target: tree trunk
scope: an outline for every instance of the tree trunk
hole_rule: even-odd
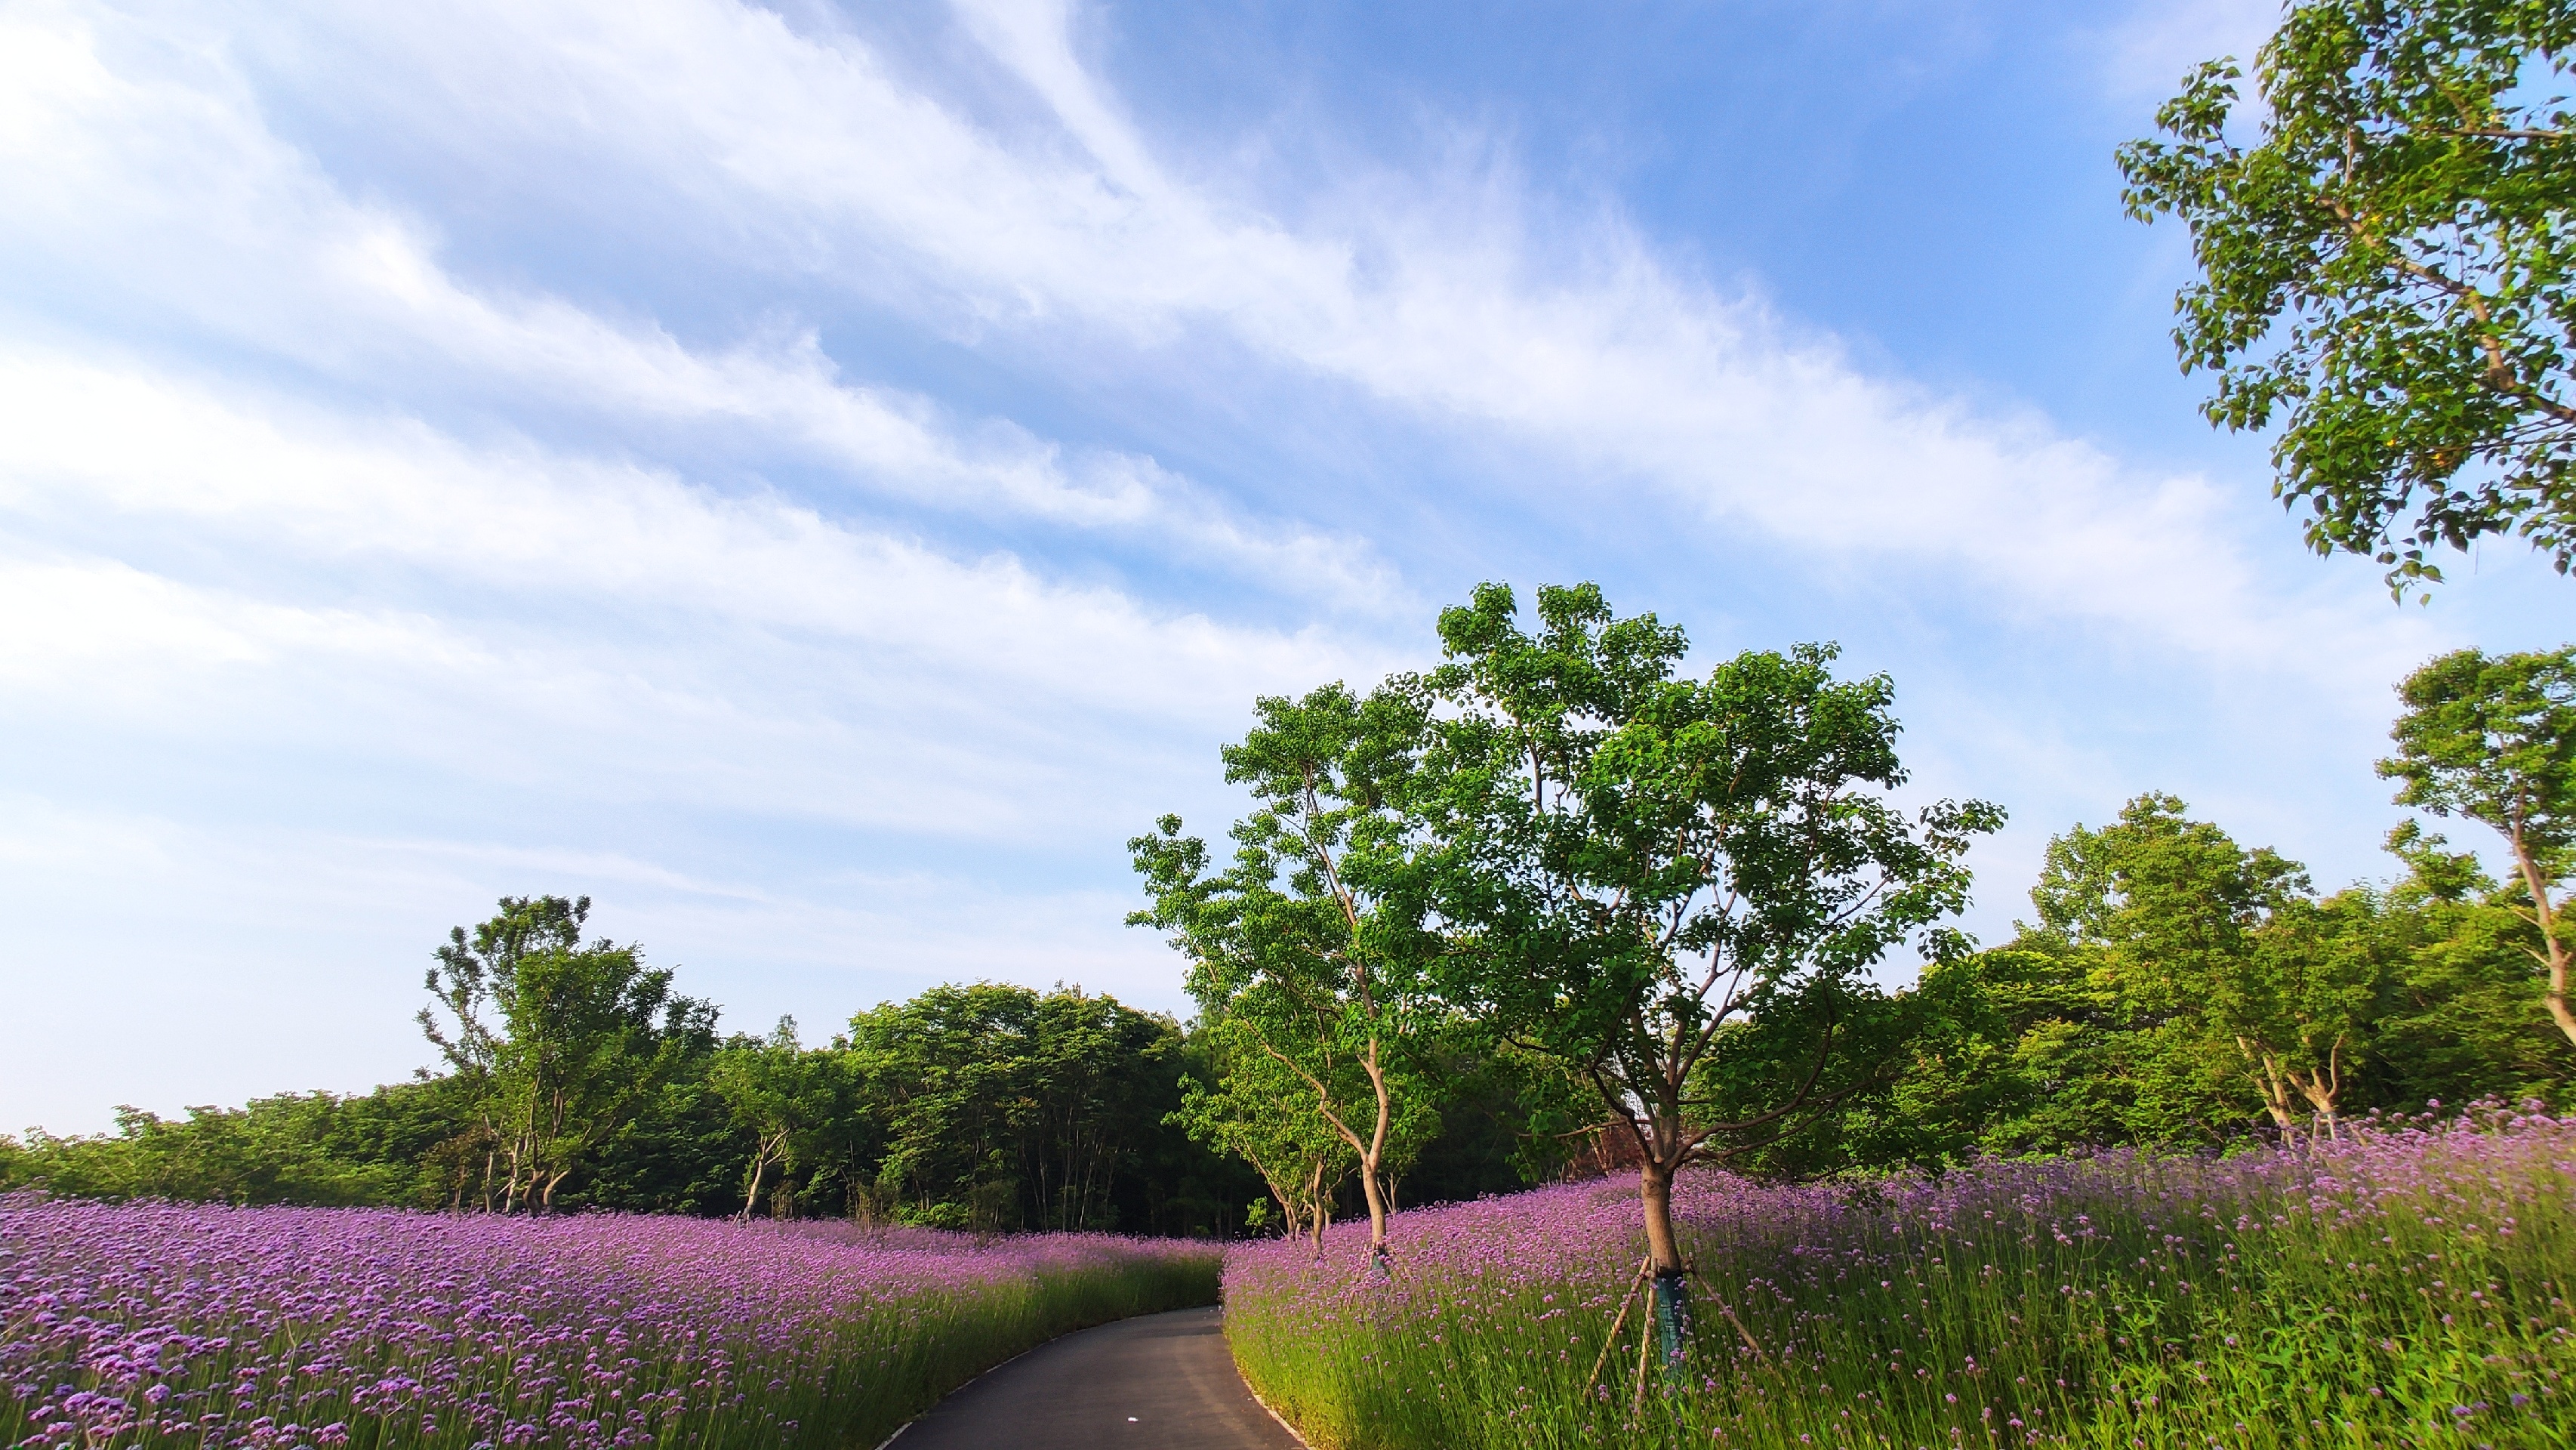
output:
[[[2249,1074],[2257,1088],[2267,1111],[2286,1141],[2295,1142],[2297,1134],[2297,1121],[2290,1104],[2290,1088],[2276,1056],[2267,1049],[2260,1049],[2240,1034],[2235,1041],[2252,1070]]]
[[[1376,1111],[1372,1136],[1362,1153],[1363,1194],[1371,1217],[1371,1273],[1382,1278],[1389,1275],[1388,1226],[1388,1197],[1381,1167],[1392,1115],[1391,1097],[1379,1055],[1379,1042],[1373,1035],[1368,1042],[1364,1064],[1372,1084]]]
[[[1647,1240],[1647,1257],[1651,1274],[1651,1327],[1641,1326],[1641,1332],[1657,1340],[1663,1362],[1663,1378],[1668,1385],[1680,1384],[1686,1377],[1682,1368],[1690,1337],[1686,1263],[1680,1253],[1671,1215],[1671,1193],[1676,1166],[1659,1155],[1649,1152],[1640,1168],[1640,1195]]]
[[[2509,833],[2516,860],[2533,900],[2535,921],[2542,935],[2547,981],[2544,1002],[2550,1016],[2571,1043],[2576,1043],[2576,1010],[2571,1010],[2568,993],[2570,950],[2558,936],[2547,884],[2519,829]]]
[[[1651,1271],[1658,1276],[1685,1272],[1671,1216],[1671,1191],[1674,1175],[1673,1168],[1650,1154],[1640,1166],[1640,1193]]]
[[[1362,1163],[1363,1196],[1370,1216],[1371,1226],[1370,1252],[1372,1272],[1382,1277],[1388,1272],[1387,1227],[1387,1207],[1383,1185],[1377,1166],[1376,1154],[1369,1154]]]
[[[1323,1186],[1325,1164],[1319,1159],[1313,1173],[1308,1195],[1309,1225],[1312,1234],[1315,1262],[1319,1265],[1324,1261],[1324,1233],[1331,1217]]]
[[[753,1171],[747,1188],[745,1205],[739,1216],[739,1221],[746,1225],[750,1222],[754,1207],[757,1202],[769,1155],[768,1143],[764,1140],[756,1150]]]

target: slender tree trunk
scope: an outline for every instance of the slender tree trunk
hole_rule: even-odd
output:
[[[2297,1120],[2290,1103],[2290,1087],[2277,1057],[2267,1049],[2260,1049],[2239,1034],[2235,1039],[2241,1054],[2252,1069],[2250,1073],[2266,1108],[2285,1140],[2295,1142],[2297,1134]]]
[[[1379,1170],[1391,1120],[1391,1097],[1377,1054],[1378,1041],[1373,1035],[1360,1062],[1372,1082],[1376,1106],[1375,1120],[1370,1138],[1361,1138],[1332,1107],[1330,1091],[1320,1078],[1277,1049],[1263,1042],[1264,1050],[1304,1080],[1317,1094],[1319,1115],[1359,1156],[1364,1199],[1371,1217],[1371,1253],[1373,1270],[1383,1276],[1388,1271],[1387,1236],[1387,1205]],[[1320,1217],[1315,1239],[1320,1260],[1322,1241]]]
[[[533,1210],[538,1178],[541,1172],[538,1115],[545,1094],[532,1087],[525,1117],[518,1130],[518,1144],[512,1156],[511,1211]]]
[[[1663,1363],[1663,1378],[1667,1385],[1677,1385],[1686,1378],[1683,1367],[1690,1340],[1690,1318],[1687,1283],[1688,1267],[1680,1252],[1671,1214],[1671,1195],[1677,1165],[1673,1157],[1650,1149],[1640,1167],[1640,1195],[1651,1278],[1651,1325],[1641,1326],[1641,1335],[1658,1342]],[[1649,1141],[1660,1147],[1662,1134]]]
[[[1330,1212],[1323,1186],[1325,1167],[1323,1160],[1318,1159],[1310,1181],[1308,1193],[1309,1225],[1312,1235],[1315,1260],[1319,1266],[1324,1260],[1324,1232],[1329,1222]]]
[[[764,1138],[756,1147],[753,1171],[747,1187],[745,1205],[739,1216],[739,1221],[746,1225],[750,1222],[771,1153],[771,1140]]]
[[[1363,1062],[1372,1084],[1376,1110],[1372,1135],[1362,1154],[1363,1193],[1371,1218],[1371,1271],[1382,1278],[1389,1273],[1388,1224],[1390,1210],[1387,1189],[1381,1168],[1391,1121],[1391,1097],[1380,1058],[1378,1040],[1372,1035]]]
[[[2552,1019],[2571,1043],[2576,1043],[2576,1010],[2571,1010],[2568,992],[2570,950],[2559,937],[2546,882],[2519,829],[2509,835],[2517,863],[2533,901],[2535,920],[2542,936],[2547,980],[2544,1003]]]
[[[515,1137],[506,1150],[506,1173],[502,1201],[502,1212],[506,1215],[516,1215],[523,1201],[523,1180],[525,1168],[525,1139]]]

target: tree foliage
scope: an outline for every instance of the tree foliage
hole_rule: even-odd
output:
[[[1208,1076],[1185,1081],[1180,1104],[1169,1119],[1195,1140],[1240,1157],[1258,1173],[1269,1192],[1269,1203],[1254,1203],[1246,1225],[1256,1230],[1271,1225],[1270,1204],[1276,1204],[1279,1231],[1290,1237],[1311,1236],[1319,1255],[1339,1191],[1361,1164],[1357,1149],[1314,1104],[1308,1077],[1271,1053],[1248,1022],[1218,1017],[1202,1031],[1210,1054]],[[1349,1082],[1345,1073],[1332,1110],[1346,1121],[1359,1116],[1367,1086]]]
[[[747,1222],[752,1216],[771,1168],[779,1171],[773,1217],[794,1217],[794,1171],[818,1158],[836,1126],[848,1120],[854,1109],[851,1076],[841,1055],[826,1051],[809,1051],[800,1044],[794,1019],[783,1016],[767,1039],[737,1039],[715,1052],[708,1074],[709,1087],[727,1104],[733,1125],[750,1133],[754,1145],[739,1217]]]
[[[2097,831],[2079,827],[2052,842],[2033,898],[2044,933],[2068,947],[2098,952],[2133,1019],[2186,1024],[2194,1038],[2233,1052],[2276,1127],[2286,1134],[2311,1115],[2332,1131],[2363,1032],[2376,1009],[2371,967],[2333,917],[2315,903],[2304,870],[2268,848],[2243,849],[2215,825],[2189,820],[2178,797],[2150,793],[2129,803],[2116,823]]]
[[[1676,677],[1687,639],[1651,615],[1617,618],[1595,586],[1541,589],[1532,631],[1509,588],[1488,584],[1439,619],[1447,662],[1419,682],[1435,732],[1411,800],[1432,841],[1399,881],[1455,938],[1435,966],[1452,1007],[1499,1027],[1586,1077],[1639,1158],[1650,1258],[1666,1278],[1682,1270],[1668,1215],[1671,1176],[1683,1163],[1756,1145],[1839,1093],[1856,1070],[1840,1028],[1876,995],[1866,975],[1892,949],[1912,941],[1937,957],[1958,948],[1939,925],[1966,903],[1968,842],[2002,820],[1988,804],[1939,802],[1906,814],[1886,794],[1904,785],[1887,679],[1836,680],[1829,647],[1741,653],[1697,680]],[[1738,1054],[1760,1066],[1735,1081],[1765,1090],[1735,1118],[1712,1118],[1692,1092],[1704,1063]]]
[[[74,1137],[31,1132],[24,1146],[10,1146],[16,1160],[0,1183],[31,1182],[65,1194],[113,1199],[152,1198],[246,1204],[287,1203],[338,1206],[394,1202],[441,1203],[442,1176],[430,1160],[437,1146],[454,1135],[467,1106],[453,1079],[381,1087],[370,1094],[291,1093],[253,1100],[240,1109],[197,1105],[175,1120],[128,1106],[117,1110],[114,1136]]]
[[[864,1212],[905,1222],[991,1233],[1025,1228],[1071,1230],[1145,1226],[1122,1221],[1120,1188],[1148,1151],[1177,1092],[1178,1025],[1072,989],[1046,993],[1005,985],[938,986],[905,1003],[889,1003],[855,1016],[842,1046],[866,1111],[881,1123],[882,1143]]]
[[[2472,818],[2500,832],[2508,844],[2524,896],[2517,907],[2534,930],[2529,950],[2545,971],[2544,1004],[2561,1031],[2576,1043],[2576,1014],[2569,1002],[2570,957],[2576,957],[2576,927],[2561,916],[2555,896],[2576,869],[2576,645],[2551,652],[2486,656],[2475,650],[2452,651],[2429,662],[2399,686],[2406,710],[2391,731],[2399,751],[2378,765],[2381,775],[2402,782],[2396,800],[2442,815]]]
[[[1936,1166],[1986,1154],[2061,1153],[2117,1144],[2210,1152],[2261,1136],[2294,1137],[2326,1127],[2322,1108],[2295,1083],[2275,1083],[2257,1054],[2268,1046],[2304,1076],[2326,1067],[2338,1116],[2485,1100],[2567,1102],[2576,1081],[2576,1048],[2559,1035],[2530,986],[2530,925],[2515,909],[2517,893],[2412,824],[2392,832],[2389,845],[2404,870],[2395,882],[2313,896],[2299,867],[2264,848],[2245,849],[2169,795],[2147,794],[2102,829],[2078,826],[2052,843],[2034,902],[2042,918],[2004,947],[1931,964],[1910,994],[1920,1029],[1904,1041],[1902,1073],[1779,1150],[1764,1166],[1801,1173],[1902,1164]]]
[[[2178,295],[2175,340],[2184,368],[2218,375],[2206,416],[2229,429],[2260,429],[2277,421],[2275,497],[2309,509],[2305,535],[2317,552],[2366,554],[2385,566],[2392,591],[2442,578],[2429,550],[2466,548],[2487,534],[2520,534],[2565,573],[2576,560],[2576,398],[2570,389],[2570,268],[2576,265],[2576,145],[2562,86],[2576,15],[2562,0],[2301,0],[2256,57],[2257,113],[2240,117],[2239,69],[2229,60],[2202,64],[2155,117],[2166,139],[2132,141],[2118,152],[2131,216],[2175,215],[2188,226],[2201,276]],[[2249,145],[2231,136],[2231,125],[2257,131]]]
[[[1182,835],[1178,816],[1128,844],[1153,904],[1129,917],[1129,924],[1162,927],[1189,962],[1187,987],[1209,1018],[1223,1018],[1244,1043],[1299,1082],[1309,1108],[1354,1156],[1375,1254],[1384,1262],[1394,1179],[1418,1147],[1429,1112],[1425,1091],[1410,1067],[1439,1027],[1429,971],[1446,944],[1423,924],[1418,905],[1385,889],[1403,881],[1419,830],[1402,806],[1429,717],[1405,690],[1384,687],[1363,698],[1335,683],[1295,700],[1269,696],[1256,701],[1257,726],[1223,752],[1227,781],[1249,787],[1256,808],[1231,828],[1236,850],[1226,869],[1214,869],[1205,842]]]
[[[501,899],[499,913],[473,929],[455,928],[424,983],[447,1018],[425,1006],[418,1023],[477,1101],[486,1156],[478,1192],[487,1209],[545,1211],[566,1179],[653,1094],[682,1060],[709,1045],[716,1015],[711,1005],[671,992],[672,971],[644,966],[640,947],[580,938],[591,901],[548,897]]]

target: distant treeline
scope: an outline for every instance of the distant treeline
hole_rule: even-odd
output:
[[[828,1044],[803,1046],[790,1022],[764,1037],[719,1034],[712,1006],[674,993],[670,971],[646,966],[639,947],[581,939],[589,901],[545,897],[503,899],[497,916],[440,949],[421,1023],[447,1059],[444,1073],[362,1094],[290,1093],[170,1119],[125,1107],[114,1135],[0,1137],[0,1185],[84,1196],[511,1212],[605,1210],[713,1215],[833,1216],[984,1231],[1080,1229],[1223,1238],[1265,1220],[1263,1183],[1243,1162],[1197,1142],[1175,1120],[1187,1082],[1220,1075],[1210,1036],[1080,989],[952,984],[860,1013]],[[1488,1082],[1466,1073],[1439,1109],[1452,1122],[1406,1184],[1408,1197],[1463,1198],[1520,1187],[1553,1167],[1515,1168],[1516,1139],[1498,1127]]]
[[[2415,825],[2399,827],[2388,843],[2403,872],[2390,884],[2361,884],[2320,896],[2299,863],[2238,842],[2167,794],[2136,798],[2112,824],[2056,837],[2031,898],[2037,917],[2005,945],[1928,966],[1916,988],[1890,997],[1878,1015],[1848,1024],[1876,1080],[1790,1139],[1751,1155],[1751,1166],[1797,1173],[1945,1163],[2126,1145],[2197,1151],[2336,1131],[2339,1123],[2377,1110],[2420,1112],[2430,1103],[2456,1109],[2480,1099],[2576,1106],[2576,1051],[2540,991],[2546,954],[2528,885],[2519,875],[2501,882]],[[1714,1077],[1705,1085],[1714,1113],[1759,1097],[1763,1084],[1731,1085]]]
[[[1224,1237],[1358,1212],[1352,1159],[1313,1131],[1310,1092],[1222,1016],[1188,1026],[1077,989],[955,984],[859,1013],[828,1043],[806,1047],[787,1022],[766,1036],[719,1034],[712,1006],[680,995],[635,946],[581,939],[588,899],[505,898],[498,915],[440,949],[422,1022],[448,1070],[362,1095],[285,1094],[171,1120],[124,1108],[114,1136],[0,1138],[0,1185],[86,1196],[520,1212],[617,1211],[834,1217],[990,1231],[1065,1229]],[[2364,1113],[2490,1098],[2576,1106],[2576,1053],[2533,985],[2539,946],[2528,889],[2407,826],[2392,837],[2398,879],[2320,896],[2297,863],[2240,844],[2169,796],[2143,795],[2101,829],[2078,827],[2052,841],[2028,922],[2010,943],[1931,964],[1911,989],[1846,999],[1837,1032],[1854,1067],[1836,1104],[1779,1141],[1734,1158],[1737,1168],[1803,1177],[2125,1145],[2208,1151],[2322,1130]],[[1391,1170],[1405,1204],[1469,1198],[1632,1164],[1619,1133],[1584,1130],[1591,1088],[1464,1025],[1411,1037]],[[1779,1091],[1776,1080],[1730,1080],[1765,1059],[1718,1053],[1694,1080],[1694,1113],[1722,1118]]]

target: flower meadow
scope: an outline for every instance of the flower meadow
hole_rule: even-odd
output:
[[[1234,1253],[1225,1272],[1229,1340],[1252,1386],[1320,1447],[1720,1446],[1728,1450],[2095,1446],[2110,1450],[2399,1445],[2484,1450],[2576,1444],[2576,1320],[2567,1303],[2576,1254],[2576,1121],[2488,1112],[2454,1122],[2376,1122],[2338,1142],[2210,1160],[2136,1155],[1991,1163],[1942,1175],[1839,1186],[1768,1187],[1712,1172],[1684,1179],[1674,1203],[1694,1266],[1691,1341],[1678,1361],[1639,1377],[1641,1315],[1632,1309],[1591,1392],[1585,1392],[1643,1248],[1633,1186],[1569,1185],[1404,1215],[1393,1277],[1371,1278],[1357,1224],[1334,1234],[1319,1266],[1310,1247],[1280,1242]]]
[[[1219,1258],[1207,1247],[1079,1234],[1008,1239],[981,1246],[966,1235],[618,1216],[509,1218],[366,1210],[98,1204],[17,1194],[0,1198],[0,1441],[13,1447],[599,1447],[868,1446],[978,1372],[1060,1332],[1124,1316],[1214,1301]]]

